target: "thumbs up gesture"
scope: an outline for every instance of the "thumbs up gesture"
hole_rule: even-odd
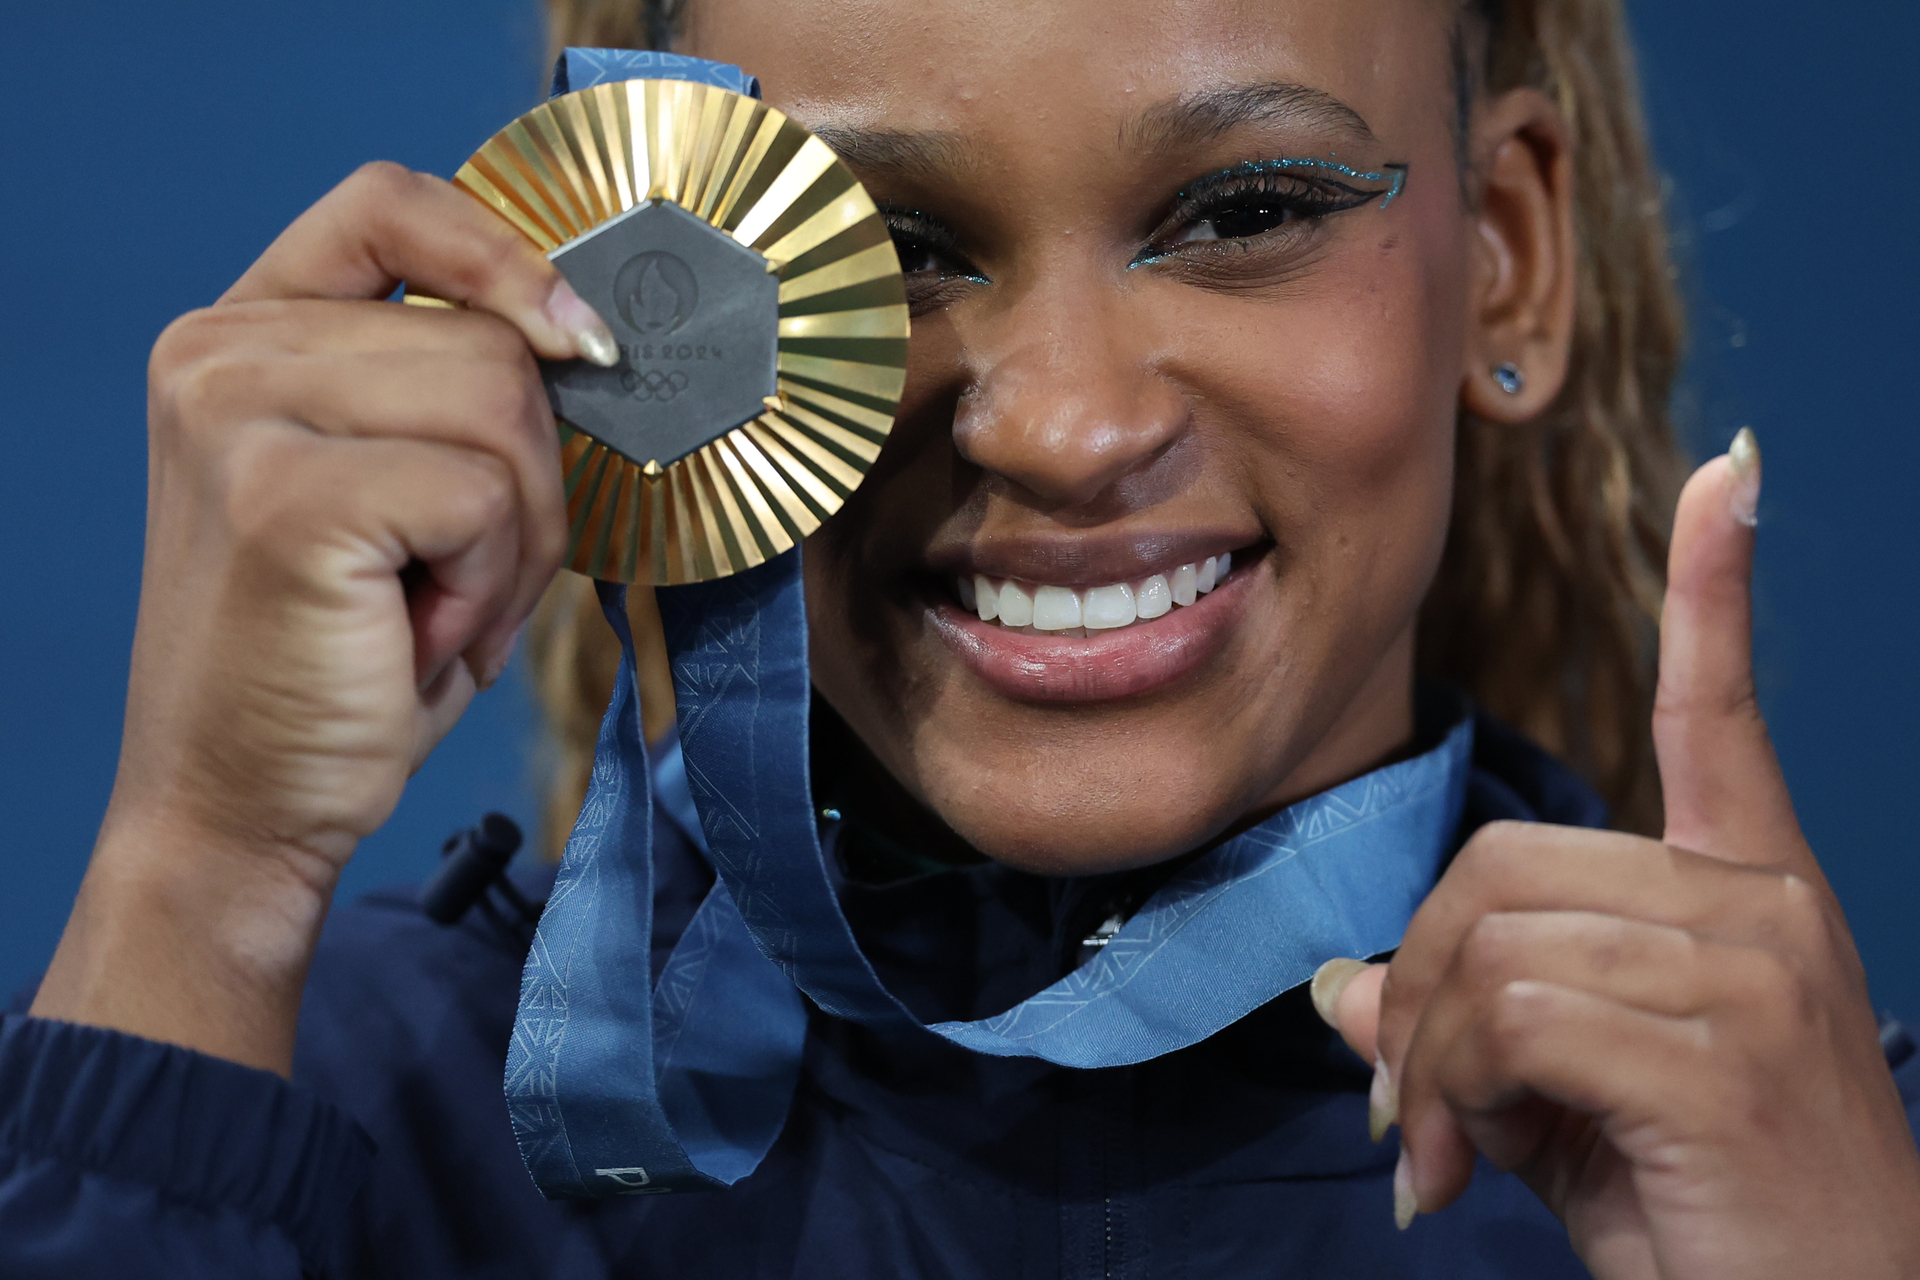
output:
[[[1761,480],[1757,447],[1744,431],[1730,454],[1700,467],[1681,495],[1670,558],[1653,729],[1666,805],[1664,840],[1524,823],[1494,823],[1475,834],[1417,915],[1390,965],[1333,961],[1315,978],[1315,1003],[1355,1051],[1377,1064],[1371,1109],[1377,1137],[1394,1122],[1402,1129],[1394,1208],[1400,1224],[1442,1209],[1467,1188],[1477,1153],[1524,1179],[1565,1223],[1577,1252],[1600,1280],[1920,1277],[1920,1157],[1880,1046],[1862,969],[1838,904],[1801,832],[1754,696],[1750,652],[1753,513]]]

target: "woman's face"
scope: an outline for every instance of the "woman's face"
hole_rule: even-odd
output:
[[[1415,613],[1436,567],[1450,514],[1454,425],[1469,357],[1477,234],[1463,200],[1456,155],[1452,7],[1441,0],[812,0],[695,0],[683,50],[742,65],[762,78],[769,101],[826,136],[892,217],[915,305],[907,387],[893,435],[872,477],[805,549],[814,683],[900,782],[981,852],[1030,871],[1080,873],[1153,863],[1376,764],[1408,738]],[[983,622],[957,584],[986,578],[1003,616]],[[1211,557],[1231,556],[1230,573],[1183,604]],[[1142,610],[1159,616],[1085,630]]]

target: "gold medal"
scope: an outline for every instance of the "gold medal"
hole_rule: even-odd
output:
[[[776,110],[751,97],[696,82],[646,79],[599,85],[555,98],[501,130],[458,171],[453,183],[505,217],[548,256],[612,329],[623,358],[612,370],[574,361],[545,368],[559,426],[570,523],[569,567],[596,578],[664,586],[713,579],[755,566],[791,548],[837,511],[879,455],[903,390],[909,324],[903,280],[886,225],[865,190],[826,145]]]

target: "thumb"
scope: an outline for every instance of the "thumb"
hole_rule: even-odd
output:
[[[1661,626],[1658,683],[1652,728],[1665,803],[1667,843],[1697,852],[1747,862],[1775,861],[1800,844],[1788,794],[1756,700],[1751,661],[1751,590],[1755,513],[1761,482],[1760,453],[1751,431],[1743,428],[1727,454],[1700,467],[1684,487],[1676,513]]]
[[[1311,980],[1310,993],[1315,1007],[1322,1019],[1338,1032],[1349,1047],[1366,1063],[1375,1063],[1379,1057],[1378,1037],[1383,987],[1388,968],[1386,964],[1370,964],[1350,958],[1337,958],[1322,965]]]

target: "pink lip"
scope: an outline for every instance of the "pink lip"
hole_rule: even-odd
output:
[[[1233,575],[1209,594],[1158,619],[1081,638],[1023,634],[980,619],[954,603],[938,603],[928,611],[937,631],[971,672],[994,691],[1014,700],[1048,702],[1099,702],[1137,696],[1165,687],[1215,656],[1226,643],[1249,594],[1253,574],[1236,565]]]

